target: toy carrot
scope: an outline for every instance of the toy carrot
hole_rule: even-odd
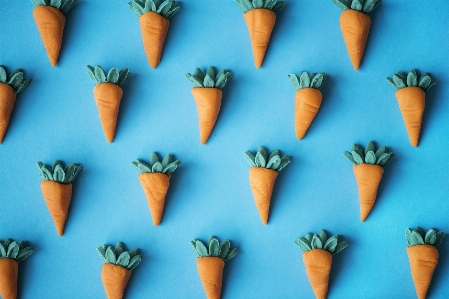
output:
[[[256,206],[263,224],[267,224],[268,220],[271,197],[277,175],[291,162],[290,157],[285,155],[281,157],[279,150],[275,150],[268,155],[264,147],[260,146],[255,156],[253,155],[251,151],[246,151],[244,155],[251,167],[249,173],[249,179]]]
[[[58,236],[63,236],[65,224],[67,218],[72,194],[72,184],[81,169],[81,165],[74,163],[72,163],[63,168],[60,161],[56,160],[51,168],[41,162],[37,163],[40,174],[43,179],[41,185],[41,189],[47,206],[55,225]]]
[[[243,16],[245,20],[250,36],[254,59],[256,68],[260,68],[264,59],[265,54],[276,19],[276,13],[286,6],[284,1],[269,0],[265,1],[257,0],[234,0],[244,12]]]
[[[167,154],[161,162],[158,156],[154,151],[151,155],[149,164],[137,159],[131,163],[135,167],[142,173],[138,176],[145,194],[152,217],[153,223],[157,227],[161,221],[164,209],[166,193],[167,193],[169,186],[169,181],[172,171],[173,173],[182,162],[178,160],[172,161],[172,154]]]
[[[438,251],[436,247],[440,245],[445,235],[442,231],[439,232],[433,229],[429,229],[426,234],[419,226],[412,231],[410,228],[406,229],[406,236],[407,246],[406,248],[409,259],[411,270],[412,278],[415,285],[416,292],[419,299],[426,299],[426,294],[432,279],[433,273],[437,265],[439,256]]]
[[[394,152],[386,153],[386,147],[382,147],[375,151],[374,142],[370,141],[364,150],[354,143],[352,153],[345,151],[344,154],[350,161],[354,163],[353,171],[357,182],[359,196],[361,216],[362,223],[367,217],[373,207],[376,200],[377,190],[384,171],[383,167],[394,157]]]
[[[368,0],[364,1],[356,0],[332,0],[335,5],[344,10],[340,17],[340,25],[349,56],[354,69],[358,70],[363,56],[371,24],[371,20],[368,14],[372,12],[381,2],[381,0]]]
[[[199,121],[200,139],[202,144],[205,144],[209,137],[214,127],[220,110],[222,97],[222,88],[227,84],[228,80],[232,77],[232,73],[224,69],[217,74],[216,73],[214,67],[210,66],[205,75],[200,68],[196,68],[193,75],[189,73],[185,76],[195,85],[191,92],[196,102],[198,113]]]
[[[79,1],[77,0],[32,0],[36,7],[34,8],[33,15],[49,59],[53,67],[55,67],[58,60],[61,47],[65,23],[66,21],[64,14],[71,10],[74,5]]]
[[[409,137],[412,146],[417,147],[419,139],[425,103],[425,92],[437,83],[431,79],[429,73],[423,73],[419,78],[415,70],[411,70],[407,76],[401,72],[396,73],[392,78],[388,77],[387,81],[397,90],[395,95],[397,99]]]
[[[126,67],[119,72],[117,68],[112,68],[109,72],[107,76],[102,68],[98,65],[94,68],[89,65],[86,68],[91,79],[96,85],[93,91],[99,114],[100,119],[106,139],[111,143],[114,139],[116,131],[117,119],[121,100],[123,93],[121,86],[127,81],[131,74]]]
[[[197,256],[197,264],[198,272],[208,299],[219,299],[221,295],[222,285],[223,269],[226,262],[231,259],[237,254],[238,250],[237,248],[230,249],[231,245],[230,240],[225,240],[220,243],[216,237],[210,237],[208,242],[207,247],[199,240],[192,240],[190,242]]]
[[[138,16],[140,24],[143,43],[148,62],[153,69],[159,65],[161,58],[165,40],[169,27],[170,23],[168,19],[178,12],[180,5],[173,0],[166,0],[162,2],[161,0],[135,0],[128,3],[128,5],[134,13]]]
[[[347,241],[338,242],[339,235],[335,235],[329,238],[327,236],[324,230],[322,230],[317,234],[308,233],[305,237],[301,237],[294,242],[303,250],[303,261],[305,265],[308,278],[317,299],[326,299],[328,292],[328,286],[329,278],[332,262],[332,255],[336,254],[347,247],[348,245]]]
[[[296,88],[295,101],[295,127],[296,135],[298,140],[302,139],[305,135],[320,107],[322,100],[322,94],[319,89],[324,82],[327,76],[326,73],[310,74],[310,75],[306,72],[301,72],[299,76],[290,73],[289,78],[292,84]]]
[[[123,298],[124,292],[133,270],[138,266],[142,259],[142,255],[137,254],[138,250],[137,248],[129,251],[125,251],[124,243],[118,242],[115,247],[109,246],[105,244],[96,249],[104,262],[101,275],[105,291],[108,299],[119,299]]]
[[[17,95],[26,89],[30,81],[29,79],[25,78],[23,72],[19,69],[14,70],[8,77],[5,68],[0,66],[0,143],[2,143],[4,137],[9,124],[10,118],[15,102]]]

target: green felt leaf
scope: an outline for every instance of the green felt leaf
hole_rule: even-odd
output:
[[[116,256],[118,257],[125,251],[124,244],[120,242],[118,242],[115,247],[114,251]]]
[[[14,241],[10,244],[9,244],[7,252],[7,257],[15,259],[17,257],[19,250],[18,242]],[[6,245],[5,246],[6,248]]]
[[[146,12],[151,11],[156,11],[157,8],[156,7],[155,3],[151,0],[146,0],[144,9],[145,9]]]
[[[280,151],[278,150],[273,150],[269,155],[267,159],[268,161],[275,156],[280,156]]]
[[[204,72],[199,68],[197,67],[194,72],[194,75],[198,77],[198,79],[199,77],[201,81],[203,81],[205,76]]]
[[[181,161],[177,160],[169,164],[164,168],[163,169],[162,173],[169,174],[173,173],[181,163]]]
[[[190,243],[194,251],[197,256],[198,258],[199,256],[196,250],[196,245],[195,241],[191,240],[193,241],[190,241]]]
[[[62,183],[65,179],[65,174],[63,168],[62,169],[61,165],[57,165],[54,170],[53,173],[53,177],[54,181]]]
[[[55,170],[57,166],[62,167],[61,164],[62,163],[58,160],[55,160],[53,163],[52,168],[53,172]]]
[[[160,11],[159,13],[163,16],[167,18],[167,15],[172,8],[172,6],[174,3],[173,1],[167,0],[166,0],[159,6],[158,10]]]
[[[430,85],[432,81],[431,77],[428,75],[424,74],[420,77],[418,85],[421,89],[426,90]]]
[[[162,173],[163,170],[162,165],[160,162],[156,162],[152,167],[152,172],[155,173]]]
[[[13,86],[14,88],[18,86],[19,86],[23,79],[23,74],[22,72],[18,72],[12,76],[8,83],[8,84]]]
[[[439,246],[444,238],[445,237],[445,233],[442,231],[441,231],[437,233],[436,236],[436,240],[434,244],[435,247]]]
[[[348,243],[345,241],[341,241],[343,242],[338,243],[333,253],[332,254],[334,255],[338,253],[347,247],[348,247]]]
[[[319,89],[321,87],[325,80],[327,76],[327,74],[325,73],[319,73],[315,75],[314,76],[311,82],[311,87],[317,89]]]
[[[23,79],[21,84],[16,88],[15,89],[15,93],[18,94],[19,94],[25,90],[28,86],[30,82],[30,79]]]
[[[279,166],[281,162],[281,157],[278,155],[275,156],[268,160],[268,162],[265,168],[276,169],[279,167]]]
[[[385,153],[386,149],[386,147],[384,146],[380,148],[375,152],[376,159],[378,159]]]
[[[316,234],[315,234],[312,239],[312,240],[311,244],[313,249],[322,249],[322,243],[320,237]]]
[[[333,3],[337,6],[343,10],[350,9],[350,2],[348,5],[347,1],[343,0],[332,0]]]
[[[119,79],[117,81],[117,85],[121,86],[122,85],[128,80],[131,75],[131,74],[128,69],[129,68],[123,68],[119,73]]]
[[[327,250],[328,252],[332,254],[334,251],[337,245],[338,241],[337,236],[333,236],[329,238],[324,245],[323,249]]]
[[[227,261],[233,258],[238,253],[238,249],[237,248],[233,248],[233,249],[229,251],[225,258],[222,260]]]
[[[298,238],[300,239],[295,240],[295,244],[296,244],[305,252],[313,249],[310,243],[306,238],[302,237]]]
[[[390,161],[393,156],[394,158],[394,153],[385,153],[377,160],[376,164],[380,166],[384,166],[385,165]]]
[[[118,82],[119,76],[119,70],[116,68],[112,68],[109,72],[107,78],[107,82],[116,84]]]
[[[323,244],[325,244],[328,238],[324,230],[320,230],[322,231],[318,232],[318,236],[319,236],[322,243]]]
[[[134,255],[136,256],[132,257],[128,264],[127,269],[132,270],[133,270],[138,266],[142,259],[142,256],[140,255]]]
[[[412,240],[411,233],[412,235],[412,230],[409,228],[407,228],[405,232],[407,245],[409,246],[413,246],[414,245]]]
[[[312,239],[313,238],[313,234],[311,233],[307,233],[305,237],[310,243]]]
[[[31,247],[27,247],[22,249],[18,252],[16,259],[19,263],[20,262],[24,260],[30,256],[33,252],[33,251]]]
[[[414,86],[414,87],[418,86],[418,77],[416,71],[417,70],[412,70],[408,73],[407,80],[407,85],[410,86]]]
[[[105,248],[100,246],[101,247],[97,247],[96,249],[98,253],[103,260],[104,262],[108,263],[108,261],[105,256],[106,256],[106,252]]]
[[[376,157],[374,152],[372,151],[370,151],[366,154],[365,159],[365,163],[370,164],[376,164]]]
[[[359,11],[361,11],[363,7],[361,1],[359,0],[353,0],[351,5],[351,9]]]
[[[374,146],[374,142],[372,141],[370,141],[367,145],[364,152],[365,152],[365,156],[369,151],[374,151],[375,147]]]
[[[87,71],[89,76],[94,83],[96,84],[100,83],[97,78],[95,74],[95,71],[93,67],[89,65],[87,65],[86,68]]]
[[[431,245],[432,245],[436,242],[436,238],[437,232],[433,229],[429,229],[427,233],[425,235],[425,243]]]
[[[10,238],[9,238],[5,240],[3,244],[4,244],[6,250],[7,249],[8,249],[10,244],[14,241]]]
[[[110,246],[108,246],[108,247],[105,254],[105,258],[107,261],[107,263],[115,264],[116,262],[116,258],[113,248]]]
[[[101,83],[106,81],[106,77],[104,71],[100,65],[97,65],[94,70],[95,76],[96,77],[98,82]]]
[[[263,167],[263,169],[266,165],[266,161],[265,159],[260,152],[257,152],[256,156],[255,157],[255,162],[256,166],[261,167]]]
[[[280,1],[278,2],[273,6],[271,10],[275,13],[279,12],[281,10],[285,7],[285,3],[284,1]]]
[[[300,81],[300,86],[302,86],[302,88],[310,88],[310,80],[309,76],[307,72],[301,72],[299,77]]]
[[[78,1],[79,0],[66,0],[65,2],[64,0],[60,8],[60,11],[64,14],[71,10],[73,7]]]
[[[399,89],[407,87],[406,85],[406,81],[402,78],[396,74],[394,75],[393,76],[393,80],[397,88]]]
[[[353,155],[347,151],[343,152],[343,153],[352,163],[357,164],[358,164],[353,157]]]
[[[229,80],[232,76],[232,73],[227,71],[226,71],[222,74],[224,75],[219,74],[216,79],[215,86],[220,89],[224,88]]]
[[[56,7],[54,8],[60,9],[61,5],[61,0],[51,0],[51,6]]]
[[[213,238],[209,243],[209,255],[212,256],[220,256],[220,246],[218,240],[215,238]]]
[[[42,177],[46,180],[53,180],[53,176],[52,171],[47,165],[42,165],[40,168],[40,173]]]
[[[278,170],[276,171],[281,172],[291,161],[290,157],[286,156],[283,156],[281,159],[281,161],[278,168],[273,170]]]
[[[264,1],[262,0],[253,0],[253,8],[263,8],[264,5]]]
[[[2,67],[0,67],[0,82],[5,83],[7,79],[7,75],[5,69]]]
[[[363,159],[364,157],[364,150],[356,144],[353,144],[352,150],[358,153],[361,158]]]
[[[389,84],[394,88],[397,90],[399,89],[396,85],[396,84],[392,78],[388,77],[386,79]]]
[[[172,155],[170,154],[168,154],[163,158],[162,163],[163,168],[164,168],[169,164],[172,162]]]
[[[150,156],[150,167],[152,168],[155,163],[160,162],[159,157],[156,152],[152,152]]]
[[[288,77],[291,83],[294,87],[296,90],[300,90],[301,89],[300,84],[299,78],[294,74],[289,74]]]
[[[138,17],[145,13],[144,7],[140,3],[136,1],[133,1],[128,4],[130,7],[135,13]]]
[[[138,250],[139,249],[135,248],[129,251],[128,252],[131,258],[131,259],[135,256],[137,255],[138,251]]]
[[[243,11],[245,13],[250,10],[252,9],[252,5],[250,1],[248,0],[235,0],[235,1],[237,4]]]
[[[412,230],[411,237],[411,241],[412,241],[414,245],[423,245],[424,243],[423,236],[415,230],[413,232]]]
[[[205,78],[203,82],[203,86],[207,88],[212,88],[216,85],[213,84],[215,84],[214,79],[211,78],[209,74],[206,74]]]
[[[124,252],[120,254],[117,260],[116,264],[123,267],[127,267],[130,261],[130,256],[128,252]]]
[[[81,169],[81,165],[73,163],[69,164],[69,166],[68,164],[64,170],[65,174],[65,183],[69,183],[73,182],[79,173]]]
[[[207,69],[206,76],[209,75],[210,78],[214,81],[215,81],[216,73],[214,67],[211,66]]]
[[[363,164],[364,162],[362,158],[359,154],[359,153],[353,150],[352,153],[353,158],[357,164]]]
[[[250,165],[252,167],[258,166],[257,165],[255,161],[255,157],[252,153],[252,152],[248,150],[244,154],[244,156]]]
[[[6,250],[3,243],[1,241],[0,243],[0,257],[6,257]]]
[[[228,253],[230,249],[231,244],[229,240],[225,240],[220,243],[220,256],[223,260],[225,258]]]
[[[206,247],[200,240],[196,240],[196,250],[197,254],[201,257],[208,256],[208,252]]]
[[[203,79],[201,79],[197,76],[196,75],[192,75],[189,73],[187,74],[186,75],[187,79],[195,86],[193,87],[199,87],[199,88],[203,87]]]

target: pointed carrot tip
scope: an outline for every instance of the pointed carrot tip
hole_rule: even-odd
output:
[[[57,229],[56,227],[57,233],[59,236],[63,236],[64,232],[64,228],[62,227],[58,227]]]

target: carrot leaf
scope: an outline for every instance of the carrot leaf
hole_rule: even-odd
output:
[[[139,17],[145,13],[150,12],[154,12],[159,14],[163,17],[167,19],[173,16],[180,9],[180,5],[173,0],[166,0],[162,2],[162,4],[160,0],[135,0],[128,3],[128,5],[135,14]]]
[[[341,241],[343,242],[338,243],[335,248],[333,252],[330,254],[334,254],[333,255],[338,253],[347,247],[348,247],[348,243],[345,241]]]
[[[394,152],[386,153],[386,147],[379,148],[376,152],[374,142],[370,141],[364,150],[355,143],[352,148],[352,152],[346,151],[342,153],[353,163],[357,165],[358,164],[363,164],[363,163],[375,165],[376,164],[383,167],[387,163],[394,157]]]
[[[413,230],[409,228],[406,229],[406,238],[407,246],[425,245],[432,245],[436,247],[439,246],[443,239],[445,235],[446,234],[442,231],[438,231],[432,228],[430,229],[425,233],[423,229],[419,227],[417,227]]]
[[[65,1],[63,0],[61,5],[60,7],[60,11],[65,14],[66,13],[72,9],[74,5],[79,1],[77,0],[69,0]]]
[[[312,243],[311,241],[312,248],[317,249],[322,249],[322,244],[321,240],[318,235],[315,234],[313,238],[312,239]]]
[[[351,0],[332,0],[333,3],[337,6],[343,10],[350,9],[351,5]]]
[[[352,155],[354,160],[355,160],[357,164],[362,164],[364,162],[362,157],[355,151],[352,151]]]
[[[171,174],[181,165],[181,161],[177,160],[172,163],[172,154],[167,154],[161,164],[159,157],[156,152],[153,152],[150,157],[150,163],[148,164],[138,159],[137,159],[130,163],[142,173],[158,173]]]
[[[419,87],[425,92],[431,87],[437,83],[432,80],[428,73],[424,73],[419,77],[416,70],[412,69],[406,77],[402,72],[395,73],[392,78],[388,77],[387,80],[396,90],[408,87]]]
[[[297,244],[304,252],[310,250],[312,250],[312,246],[310,242],[310,241],[303,237],[298,238],[300,239],[295,240],[295,244]]]
[[[347,241],[338,242],[339,235],[334,235],[327,239],[326,231],[322,230],[317,234],[312,234],[310,233],[306,234],[306,237],[301,237],[294,242],[305,252],[316,249],[322,249],[327,250],[330,254],[335,254],[347,247],[348,245]]]
[[[299,78],[300,82],[300,86],[302,86],[302,88],[309,88],[310,86],[310,78],[307,72],[301,72]]]
[[[118,242],[115,247],[106,245],[106,244],[100,246],[96,248],[97,251],[105,263],[117,265],[127,269],[132,270],[139,264],[142,259],[142,256],[137,254],[138,250],[137,248],[133,249],[129,251],[126,251],[123,243]]]
[[[198,240],[194,240],[190,241],[190,243],[196,254],[197,258],[204,257],[220,257],[223,261],[227,261],[236,255],[238,250],[236,248],[229,250],[231,245],[229,240],[225,240],[220,243],[216,237],[211,236],[208,241],[207,248],[202,241]]]
[[[336,236],[331,236],[325,243],[323,249],[330,251],[328,252],[333,252],[335,249],[338,243],[338,240]]]
[[[258,167],[270,169],[279,172],[289,164],[291,159],[287,156],[280,157],[280,150],[275,150],[268,155],[267,154],[266,149],[262,146],[260,146],[255,156],[249,151],[245,151],[244,155],[251,167]]]
[[[232,73],[225,69],[221,71],[217,74],[214,67],[211,66],[207,69],[206,74],[199,68],[196,68],[193,75],[189,73],[185,75],[192,83],[196,88],[216,88],[221,89],[227,84],[228,80],[232,77]]]
[[[135,256],[131,258],[127,267],[129,270],[133,270],[138,266],[142,259],[142,256],[140,255],[135,255]]]
[[[361,0],[353,0],[351,5],[351,9],[359,11],[361,11],[363,7],[361,2],[359,1]]]
[[[250,151],[246,151],[244,154],[244,156],[250,165],[251,167],[255,167],[256,165],[255,161],[255,157]]]
[[[11,74],[7,75],[5,68],[0,66],[0,83],[2,83],[10,85],[13,89],[16,94],[18,94],[25,90],[28,85],[29,85],[30,81],[29,79],[25,78],[24,73],[19,69],[14,70]]]
[[[37,162],[38,169],[41,176],[44,180],[48,180],[58,182],[56,183],[68,184],[73,182],[81,169],[81,165],[76,163],[72,163],[63,168],[60,161],[56,160],[54,163],[52,168],[47,165],[45,165],[41,162]]]
[[[220,254],[220,248],[218,240],[216,238],[212,238],[209,243],[209,253],[214,256],[219,256]]]
[[[269,9],[273,11],[275,13],[279,12],[285,5],[285,1],[281,1],[277,2],[276,0],[235,0],[236,3],[243,11],[245,13],[253,9]]]
[[[120,266],[125,267],[129,264],[130,258],[130,256],[128,252],[124,252],[122,253],[121,253],[117,259],[117,260],[116,264]]]
[[[234,249],[231,249],[223,260],[226,262],[227,261],[235,257],[238,252],[238,249],[236,248],[232,248]]]
[[[5,258],[13,259],[19,262],[24,260],[25,259],[29,256],[30,256],[33,251],[30,247],[25,247],[24,248],[25,244],[22,240],[18,242],[11,239],[7,239],[4,241],[0,241],[0,259]]]
[[[31,247],[27,247],[22,249],[18,252],[16,259],[19,263],[20,262],[24,260],[32,254],[33,250],[32,251]],[[23,247],[19,245],[21,244],[18,245],[21,247]]]
[[[225,258],[229,251],[231,245],[229,240],[225,240],[220,243],[220,256],[222,259]]]
[[[118,81],[119,77],[119,70],[116,68],[112,68],[109,72],[107,78],[107,82],[114,83],[115,85]]]
[[[407,78],[407,85],[410,86],[418,86],[418,77],[416,71],[417,70],[412,70],[408,73]]]
[[[200,80],[200,82],[204,80],[205,76],[205,75],[201,69],[197,67],[194,72],[194,75],[198,77]],[[225,70],[223,70],[219,73],[224,72],[225,72]]]
[[[107,83],[111,83],[115,84],[119,86],[123,85],[130,76],[131,74],[126,67],[119,72],[117,68],[113,68],[108,72],[107,77],[105,72],[99,64],[95,68],[89,65],[86,68],[86,69],[91,80],[96,84]]]
[[[376,162],[376,157],[374,152],[373,151],[369,151],[366,155],[365,158],[365,162],[368,164],[375,164]]]

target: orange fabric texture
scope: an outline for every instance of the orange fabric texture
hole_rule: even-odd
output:
[[[377,191],[383,174],[384,170],[381,166],[373,164],[367,164],[362,164],[354,165],[353,169],[356,180],[357,181],[359,197],[360,205],[361,219],[362,223],[367,217],[373,207],[376,200]]]
[[[46,50],[47,54],[52,66],[55,67],[59,58],[59,54],[61,47],[65,23],[66,20],[64,15],[57,9],[51,6],[39,5],[34,8],[33,13],[34,18],[39,31]]]
[[[41,184],[41,189],[46,203],[49,211],[54,222],[58,235],[61,236],[64,234],[64,229],[66,220],[68,215],[68,211],[70,204],[72,193],[72,183],[64,184],[48,180],[43,180]]]
[[[351,9],[347,9],[342,12],[340,16],[340,24],[342,32],[349,56],[352,63],[354,69],[358,70],[363,56],[369,32],[371,24],[371,20],[369,16],[361,12]]]
[[[161,58],[165,40],[170,24],[169,20],[165,18],[159,14],[155,12],[149,11],[140,16],[139,20],[140,24],[143,43],[144,48],[147,58],[148,62],[153,69],[159,65]]]
[[[271,169],[264,168],[258,167],[251,167],[249,171],[249,177],[250,183],[256,206],[259,212],[260,217],[263,223],[267,224],[268,221],[270,205],[272,193],[274,187],[275,181],[278,175],[278,172]]]
[[[11,86],[7,84],[0,82],[0,143],[2,142],[7,130],[9,124],[10,118],[15,102],[16,98],[16,94]]]
[[[95,86],[94,91],[94,96],[97,106],[101,123],[103,128],[104,133],[108,142],[112,142],[114,140],[116,131],[117,119],[120,106],[121,99],[123,95],[123,91],[121,87],[115,84],[111,83],[100,83]]]
[[[298,140],[302,139],[305,135],[307,131],[315,117],[320,107],[322,100],[322,94],[319,89],[311,88],[302,88],[296,92],[295,97],[295,126],[296,136]]]
[[[17,299],[17,289],[18,267],[18,263],[16,260],[8,258],[2,258],[0,261],[0,295],[2,299]]]
[[[120,266],[108,263],[104,263],[102,269],[102,273],[101,273],[103,285],[108,299],[122,299],[124,294],[125,289],[128,282],[132,273],[132,271]]]
[[[153,223],[156,227],[160,224],[163,214],[165,202],[165,198],[169,187],[169,183],[170,175],[165,174],[161,173],[143,173],[138,176],[145,194],[150,211],[152,216]]]
[[[437,265],[439,256],[438,251],[433,245],[416,245],[406,247],[406,248],[410,263],[412,278],[415,285],[416,292],[419,299],[425,299],[427,291],[431,282],[434,271]]]
[[[264,58],[270,38],[276,19],[276,15],[272,10],[268,9],[256,8],[258,9],[253,9],[243,14],[250,36],[254,59],[256,68],[260,68],[264,59]]]
[[[411,145],[417,147],[419,139],[422,122],[422,118],[425,106],[425,92],[421,88],[417,87],[408,87],[397,90],[395,95],[397,99],[403,118],[409,137]]]
[[[222,286],[223,269],[225,264],[221,258],[217,257],[198,257],[197,260],[197,264],[198,272],[202,282],[206,295],[208,299],[220,299]]]
[[[209,137],[214,127],[220,110],[222,97],[222,91],[217,88],[192,88],[192,94],[196,102],[199,120],[200,140],[202,144],[205,144]]]
[[[312,249],[314,250],[307,251],[303,253],[303,261],[305,265],[308,278],[317,299],[324,299],[327,297],[329,280],[329,276],[331,268],[332,262],[332,256],[327,250],[317,249]]]

